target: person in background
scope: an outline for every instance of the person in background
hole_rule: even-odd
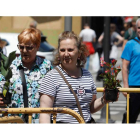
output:
[[[136,36],[136,23],[137,17],[133,17],[131,24],[132,24],[132,27],[128,28],[129,29],[125,32],[124,39],[122,47],[122,51],[123,51],[126,44],[128,40],[134,39]]]
[[[40,52],[52,52],[56,49],[51,45],[49,44],[47,40],[47,36],[43,35],[43,33],[39,30],[41,34],[41,45],[40,43],[41,47],[39,49]],[[34,20],[33,22],[32,20],[29,26],[31,28],[35,28],[36,30],[37,26],[37,22]]]
[[[7,55],[6,42],[7,41],[3,41],[0,37],[0,52],[4,54],[6,57]]]
[[[29,28],[35,28],[35,30],[37,26],[37,22],[35,21],[31,21],[29,26],[31,27]]]
[[[124,22],[123,27],[123,29],[120,33],[121,36],[124,37],[126,31],[131,27],[132,27],[132,23],[130,22]]]
[[[140,43],[140,18],[138,18],[136,22],[136,31],[137,37],[136,37],[133,39],[129,40],[126,44],[121,56],[122,60],[122,72],[124,88],[140,88],[140,73],[139,75],[140,69]],[[130,93],[129,104],[129,123],[136,123],[138,116],[140,112],[140,94],[138,93]],[[123,118],[122,123],[126,123],[126,114],[125,112]],[[127,92],[124,92],[123,94],[126,98],[127,96]]]
[[[116,32],[116,25],[112,23],[110,25],[110,52],[111,50],[113,45],[117,46],[123,42],[123,36],[122,38],[120,34]],[[98,43],[101,45],[103,45],[104,33],[102,33],[98,39]],[[109,58],[112,59],[117,59],[115,58]]]
[[[14,60],[13,61],[10,67],[11,67],[12,71],[12,78],[10,79],[11,85],[9,89],[9,92],[12,93],[11,104],[8,105],[8,107],[17,108],[22,108],[24,107],[23,92],[23,87],[21,78],[19,70],[21,68],[23,69],[26,81],[27,88],[28,102],[28,107],[31,108],[40,107],[40,101],[39,103],[40,96],[38,90],[39,86],[40,88],[42,78],[45,76],[48,71],[52,69],[52,67],[50,61],[36,56],[36,54],[40,46],[41,38],[40,31],[34,28],[30,28],[23,30],[18,36],[18,42],[17,46],[20,51],[20,56]],[[0,75],[0,92],[2,93],[5,80],[4,76],[1,73]],[[32,118],[33,123],[37,123],[39,118],[39,114],[34,114],[33,113]],[[0,105],[3,105],[3,102],[1,97],[0,100]],[[20,117],[22,117],[22,114],[19,114]]]
[[[109,58],[111,63],[111,60],[116,59],[117,59],[117,56],[118,50],[117,46],[123,42],[123,38],[120,34],[116,32],[116,25],[112,23],[110,25],[110,53]],[[98,43],[103,47],[103,45],[104,33],[102,33],[98,39]],[[96,81],[101,81],[102,79],[99,75],[101,74],[103,70],[101,69],[97,72]],[[112,49],[112,48],[115,49],[115,55],[111,54],[113,50]]]
[[[91,74],[89,71],[83,68],[86,61],[87,48],[86,48],[85,44],[82,44],[80,38],[73,32],[67,31],[65,31],[59,35],[58,44],[58,52],[55,59],[54,64],[55,65],[57,69],[59,69],[64,76],[72,87],[75,92],[80,104],[84,119],[86,123],[91,123],[93,120],[90,113],[94,113],[100,110],[107,102],[104,95],[101,97],[97,99],[96,93],[97,95],[96,87]],[[39,89],[40,97],[40,106],[41,108],[52,107],[64,107],[69,108],[79,113],[75,97],[74,96],[63,79],[55,68],[53,70],[49,71],[45,77],[43,78],[42,83]],[[58,113],[60,114],[57,114],[56,122],[61,123],[78,123],[76,119],[70,115],[68,114],[64,114]],[[40,123],[50,123],[50,114],[42,113],[40,115],[40,120],[39,118]],[[52,121],[52,116],[51,119]]]
[[[34,28],[37,29],[37,25],[38,23],[34,20],[30,22],[29,26],[30,28]],[[39,30],[41,34],[42,37],[43,33]]]
[[[88,48],[92,47],[94,50],[93,41],[95,44],[96,40],[96,34],[94,30],[90,29],[90,26],[86,23],[84,26],[84,28],[80,33],[79,37],[82,39],[83,43],[87,45],[88,46],[89,44],[90,47]],[[89,68],[90,58],[90,49],[89,51],[89,55],[87,57],[87,61],[85,65],[85,67],[88,71]],[[95,53],[95,49],[94,52],[92,53]]]

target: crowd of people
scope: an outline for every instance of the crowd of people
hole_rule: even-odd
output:
[[[43,58],[38,57],[36,54],[39,48],[41,41],[41,37],[43,34],[40,30],[36,29],[37,23],[34,21],[30,23],[30,27],[22,31],[18,36],[18,42],[17,46],[20,52],[20,56],[15,59],[10,67],[12,70],[12,78],[10,79],[11,85],[9,88],[9,91],[12,95],[11,99],[11,103],[6,107],[13,108],[18,108],[25,107],[24,99],[26,94],[28,103],[26,107],[32,108],[39,107],[66,107],[71,109],[79,113],[84,119],[85,123],[91,123],[95,122],[91,115],[91,114],[96,112],[102,109],[106,103],[110,102],[105,100],[105,93],[99,98],[97,98],[96,83],[93,79],[92,75],[89,71],[90,55],[94,55],[96,51],[94,44],[95,42],[99,44],[103,49],[104,32],[103,31],[97,41],[97,39],[95,30],[91,29],[89,25],[86,23],[83,29],[78,36],[72,31],[65,31],[60,34],[58,38],[58,51],[55,56],[55,59],[52,66],[51,62]],[[110,61],[117,58],[117,50],[119,45],[122,45],[122,72],[124,87],[130,87],[140,88],[139,77],[139,64],[140,32],[140,19],[134,17],[131,22],[124,22],[124,30],[120,32],[120,35],[116,30],[116,25],[113,23],[110,24]],[[129,123],[136,123],[140,110],[140,104],[139,102],[140,94],[136,93],[130,93],[130,110]],[[32,123],[52,123],[52,118],[51,114],[43,113],[41,114],[32,114]],[[57,123],[78,123],[75,118],[67,114],[58,113],[56,120]],[[0,93],[2,93],[5,80],[4,76],[0,72]],[[4,41],[0,40],[0,51],[6,56],[6,49]],[[26,86],[22,85],[21,68],[25,77]],[[77,105],[77,102],[74,95],[72,94],[72,90],[73,90],[76,95],[80,104],[80,109]],[[96,81],[100,80],[98,76],[102,72],[101,68],[97,73]],[[126,113],[124,113],[123,123],[126,123]],[[4,105],[2,98],[0,96],[0,105]],[[103,51],[99,53],[99,58],[103,56]],[[68,88],[67,82],[71,85],[72,89]],[[24,94],[23,90],[25,87],[27,90]],[[26,117],[21,114],[18,115],[21,117]],[[122,93],[126,97],[127,93]],[[120,95],[118,94],[116,102]],[[115,54],[112,53],[115,49]],[[64,77],[67,81],[65,83]],[[9,114],[10,117],[13,114]],[[81,109],[82,114],[80,114]]]

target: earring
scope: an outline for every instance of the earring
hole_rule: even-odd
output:
[[[80,61],[80,57],[78,57],[77,60],[76,66],[78,66]]]
[[[59,55],[57,59],[59,62],[60,65],[61,63]]]
[[[58,57],[57,60],[60,61],[60,57]]]

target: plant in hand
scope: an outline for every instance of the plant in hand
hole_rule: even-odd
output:
[[[1,65],[0,63],[0,69],[1,73],[5,78],[6,81],[3,87],[3,96],[6,97],[6,94],[9,88],[10,83],[10,79],[12,76],[12,72],[10,68],[10,66],[12,62],[16,57],[16,56],[15,52],[17,51],[14,51],[10,53],[8,57],[7,58],[4,54],[0,53],[1,63],[0,61]]]
[[[117,60],[114,59],[110,62],[112,63],[108,63],[103,60],[103,58],[100,58],[101,63],[101,67],[105,67],[105,72],[99,75],[102,77],[103,77],[104,81],[104,88],[109,89],[114,89],[118,87],[121,87],[120,82],[121,84],[121,80],[118,80],[117,77],[118,74],[121,70],[120,66],[115,67]]]
[[[121,70],[120,66],[115,67],[117,66],[115,66],[117,61],[117,60],[114,59],[110,62],[112,63],[109,63],[105,62],[103,58],[100,58],[101,66],[102,67],[106,68],[105,69],[105,72],[99,75],[102,77],[103,77],[104,83],[105,93],[110,93],[105,95],[106,96],[106,100],[108,100],[115,101],[117,97],[117,94],[119,91],[118,92],[118,87],[121,87],[120,82],[121,84],[121,80],[117,79],[117,76],[118,74]],[[113,97],[113,93],[115,92],[115,95],[116,97]],[[112,90],[112,94],[111,92]]]

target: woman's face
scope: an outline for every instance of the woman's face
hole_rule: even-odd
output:
[[[18,46],[19,49],[21,54],[22,60],[24,63],[30,63],[35,61],[36,55],[37,52],[39,47],[38,47],[35,45],[30,41],[23,43],[19,43]]]
[[[75,46],[76,42],[75,39],[65,39],[67,40],[63,40],[60,42],[59,53],[61,64],[61,65],[65,66],[67,65],[76,66],[78,56],[79,58],[80,56],[80,54],[76,45]]]

